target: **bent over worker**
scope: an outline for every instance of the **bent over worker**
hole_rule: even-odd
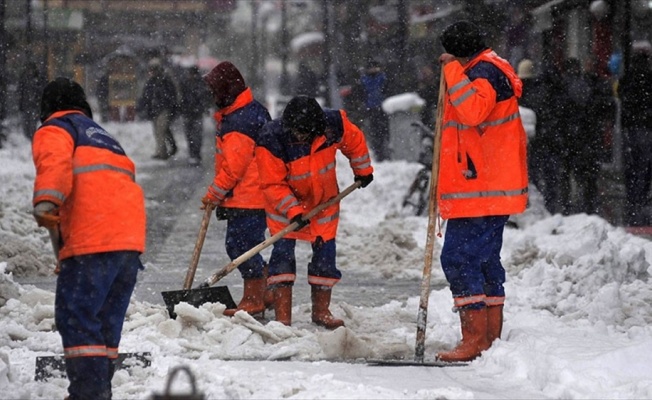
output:
[[[339,218],[339,204],[333,204],[317,214],[309,221],[303,219],[303,215],[322,203],[328,201],[339,193],[336,172],[336,154],[339,149],[348,159],[356,181],[361,181],[361,187],[365,187],[373,180],[371,160],[363,132],[349,120],[343,110],[323,110],[314,98],[300,96],[294,98],[287,104],[281,118],[267,123],[261,133],[256,153],[261,185],[264,192],[266,203],[267,224],[271,234],[275,234],[293,222],[300,224],[298,230],[290,233],[275,243],[270,257],[268,284],[274,288],[274,305],[276,320],[286,325],[291,325],[292,290],[296,277],[295,245],[297,239],[311,242],[312,258],[308,266],[308,282],[311,286],[312,300],[312,322],[330,329],[345,325],[343,321],[334,317],[329,310],[332,288],[341,278],[341,273],[336,266],[336,250],[335,241]]]
[[[58,232],[60,238],[58,259],[60,270],[57,280],[55,303],[55,322],[63,343],[66,371],[70,384],[68,388],[69,400],[86,399],[110,399],[112,378],[125,315],[136,281],[138,271],[142,266],[139,256],[145,249],[146,218],[143,192],[135,180],[135,166],[116,139],[94,121],[82,87],[77,83],[66,78],[58,78],[45,86],[42,97],[40,116],[43,125],[35,132],[32,147],[36,174],[33,199],[34,216],[39,226]]]
[[[244,79],[236,66],[227,61],[219,64],[203,78],[212,93],[217,109],[214,116],[217,125],[216,134],[215,173],[214,178],[202,200],[204,207],[209,204],[216,208],[217,219],[227,219],[226,250],[232,261],[265,240],[266,227],[263,195],[259,183],[258,168],[255,161],[255,147],[261,129],[271,118],[266,108],[255,99],[250,88],[245,85]],[[270,291],[265,305],[266,281],[263,258],[259,253],[237,266],[244,281],[244,289],[242,298],[236,309],[226,309],[224,315],[232,316],[240,309],[254,315],[263,312],[273,301]]]
[[[521,96],[522,84],[510,64],[485,45],[482,33],[476,25],[467,21],[460,21],[446,28],[440,38],[446,52],[440,56],[446,85],[442,131],[438,192],[437,197],[441,217],[448,220],[441,256],[441,263],[454,298],[454,304],[460,315],[462,334],[462,342],[451,351],[439,353],[438,358],[444,361],[466,361],[474,359],[502,334],[505,272],[500,260],[503,231],[509,215],[524,211],[527,203],[528,182],[526,162],[526,135],[520,118],[517,100]]]

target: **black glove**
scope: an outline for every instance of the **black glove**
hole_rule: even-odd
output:
[[[361,184],[361,188],[364,188],[368,186],[373,180],[373,174],[368,174],[370,175],[360,176],[356,175],[354,178],[355,183],[356,182],[360,182]]]
[[[296,230],[299,230],[308,225],[311,222],[308,220],[303,220],[303,214],[298,214],[300,215],[297,215],[291,219],[291,223],[296,223],[298,224],[298,228],[297,226]]]

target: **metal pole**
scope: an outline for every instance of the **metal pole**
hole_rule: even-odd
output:
[[[6,105],[7,82],[6,77],[7,76],[6,63],[7,58],[6,54],[9,41],[7,37],[7,33],[5,28],[6,6],[6,0],[0,0],[0,93],[3,93],[0,97],[0,147],[1,149],[6,138],[5,131],[5,119],[7,114]]]
[[[287,29],[287,9],[285,1],[281,1],[281,56],[282,68],[280,86],[280,93],[283,95],[287,95],[289,91],[288,60],[289,56],[289,37]]]
[[[324,38],[322,57],[323,63],[323,82],[326,88],[324,96],[329,107],[331,102],[330,78],[330,74],[332,59],[330,51],[331,45],[330,18],[329,12],[330,8],[328,0],[322,0],[322,22]]]

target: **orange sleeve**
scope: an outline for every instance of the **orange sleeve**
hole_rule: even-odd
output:
[[[485,121],[496,105],[496,92],[489,82],[485,79],[479,78],[471,81],[464,72],[464,68],[457,60],[444,65],[444,73],[447,89],[447,106],[452,107],[455,113],[455,120],[465,125],[472,126],[476,126]]]
[[[33,206],[43,201],[49,201],[60,206],[70,194],[73,186],[73,164],[74,142],[70,134],[63,129],[55,126],[50,125],[38,129],[33,137],[32,149],[34,164],[36,168],[36,175],[34,187]]]
[[[275,209],[277,213],[285,215],[289,219],[305,212],[299,201],[293,193],[286,179],[288,173],[288,169],[283,161],[272,154],[269,150],[259,145],[256,149],[256,160],[258,167],[261,188],[264,194],[267,206],[270,208]]]
[[[234,188],[244,177],[250,164],[254,161],[255,149],[255,142],[248,136],[235,131],[224,135],[219,144],[220,148],[218,150],[219,155],[215,159],[215,176],[212,184],[208,190],[208,194],[220,200],[224,200],[228,192]]]
[[[344,131],[342,140],[339,148],[342,152],[349,160],[350,165],[353,171],[355,176],[365,176],[373,173],[373,168],[371,165],[371,160],[368,148],[364,134],[359,128],[349,120],[344,110],[340,110],[342,118]]]

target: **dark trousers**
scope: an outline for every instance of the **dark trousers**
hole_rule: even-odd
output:
[[[187,115],[183,117],[184,130],[188,145],[189,157],[192,158],[201,159],[201,150],[203,138],[203,124],[202,115]]]
[[[624,213],[625,224],[632,226],[646,226],[652,223],[649,211],[647,207],[649,204],[649,195],[652,179],[652,131],[644,128],[631,128],[625,130],[625,146],[624,157],[625,163],[624,170],[626,194],[626,201]]]
[[[80,399],[111,399],[111,359],[117,358],[120,339],[125,315],[137,278],[138,270],[143,268],[139,258],[139,252],[123,251],[93,254],[68,258],[61,262],[61,270],[57,280],[55,303],[55,322],[63,343],[67,375],[70,382],[68,390],[71,400]]]
[[[336,266],[336,244],[335,239],[324,241],[319,238],[311,244],[313,254],[310,262],[308,265],[308,281],[311,285],[322,286],[332,286],[340,280],[342,275]],[[269,274],[273,283],[293,283],[296,278],[296,260],[295,253],[296,239],[280,239],[274,245],[272,253],[269,262]]]
[[[500,252],[502,247],[504,227],[509,216],[489,216],[487,217],[449,219],[447,223],[444,243],[441,254],[441,264],[454,298],[467,297],[484,294],[488,297],[504,297],[505,271],[500,260]]]
[[[265,216],[262,212],[258,214],[230,217],[227,222],[226,239],[225,241],[227,254],[233,260],[240,256],[265,240],[265,231],[267,228]],[[253,279],[263,277],[263,268],[264,260],[260,254],[257,254],[252,257],[238,266],[240,272],[243,279]]]
[[[366,132],[369,144],[370,147],[377,161],[389,160],[391,158],[391,154],[389,146],[390,140],[389,119],[386,113],[380,108],[366,109],[366,118],[368,125],[368,132]]]

